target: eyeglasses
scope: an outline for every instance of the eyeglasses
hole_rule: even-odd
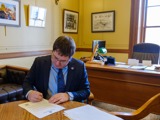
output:
[[[57,57],[53,54],[55,53],[52,53],[52,60],[55,62],[60,62],[62,64],[67,64],[68,63],[70,59],[65,60],[61,60]]]

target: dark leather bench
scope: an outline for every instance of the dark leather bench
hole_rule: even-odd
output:
[[[0,104],[3,103],[19,100],[25,99],[24,98],[22,86],[23,81],[29,70],[25,68],[13,66],[6,65],[4,66],[0,66]]]

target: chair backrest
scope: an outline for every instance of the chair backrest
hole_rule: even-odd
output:
[[[157,94],[149,99],[148,101],[144,103],[141,107],[134,111],[129,113],[130,112],[126,113],[128,112],[111,112],[111,114],[113,114],[124,119],[125,120],[139,120],[145,117],[151,113],[152,113],[156,110],[160,110],[160,93]]]
[[[152,62],[152,64],[158,64],[159,59],[160,47],[159,45],[151,43],[141,43],[134,45],[133,49],[132,58],[137,59],[138,59],[141,64],[142,60],[151,60]]]

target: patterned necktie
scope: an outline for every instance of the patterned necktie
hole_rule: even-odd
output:
[[[59,69],[58,74],[58,87],[57,85],[58,89],[57,92],[60,93],[61,92],[65,92],[65,86],[63,74],[62,69]]]

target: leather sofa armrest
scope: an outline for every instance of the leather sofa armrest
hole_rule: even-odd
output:
[[[2,84],[4,82],[3,78],[0,78],[0,84]]]

